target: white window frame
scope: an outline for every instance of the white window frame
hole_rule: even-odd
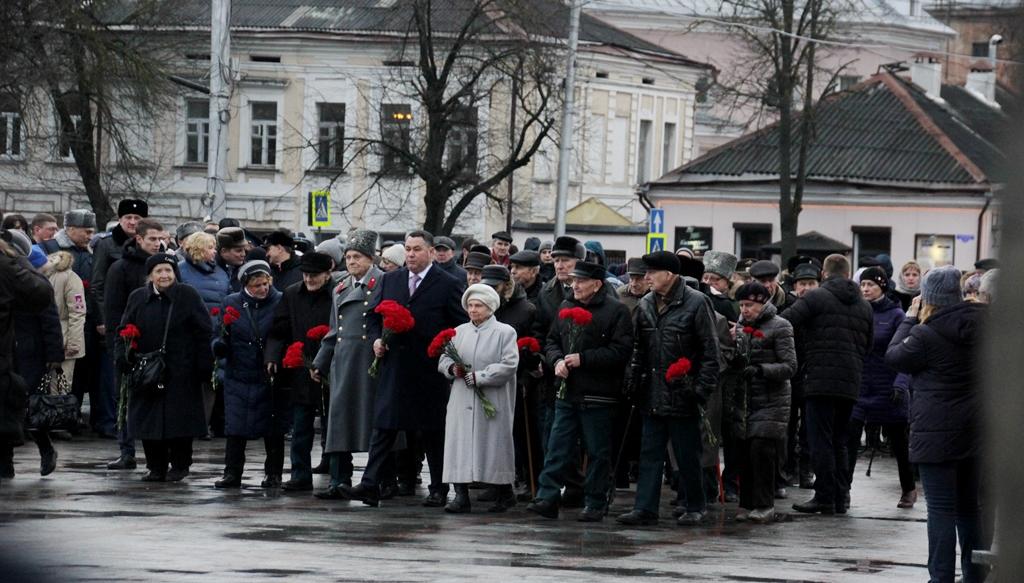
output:
[[[251,169],[256,170],[280,170],[282,163],[282,155],[284,135],[283,130],[283,115],[284,107],[283,92],[279,90],[259,88],[246,89],[241,98],[241,111],[240,122],[242,130],[239,134],[239,152],[238,165],[241,170]],[[252,104],[269,102],[276,103],[276,123],[275,165],[255,165],[251,163],[252,155],[252,129],[253,125]]]
[[[204,99],[200,97],[185,97],[183,110],[184,124],[183,130],[184,136],[183,163],[187,165],[204,165],[208,164],[210,137],[210,131],[209,114],[205,117],[190,117],[189,108],[190,103],[205,102],[209,108],[209,98]],[[196,139],[198,159],[194,160],[189,160],[189,143],[192,138]],[[190,131],[190,126],[196,123],[196,132]]]
[[[0,153],[0,159],[19,160],[25,157],[25,143],[24,126],[20,112],[14,111],[1,111],[0,115],[4,120],[4,149]],[[12,149],[16,127],[18,136],[18,151],[14,152]]]

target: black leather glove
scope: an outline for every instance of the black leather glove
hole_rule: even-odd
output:
[[[750,379],[763,376],[763,368],[759,365],[748,365],[743,370],[743,377],[746,379]]]
[[[213,353],[216,358],[226,358],[230,352],[230,348],[227,342],[225,342],[222,340],[218,340],[213,343],[212,347]]]

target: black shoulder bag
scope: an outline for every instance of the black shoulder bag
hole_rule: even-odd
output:
[[[173,312],[174,304],[172,300],[169,309],[161,346],[158,350],[146,353],[136,354],[135,362],[128,374],[129,385],[134,393],[148,395],[155,395],[162,394],[165,389],[164,383],[166,366],[165,359],[167,338]]]

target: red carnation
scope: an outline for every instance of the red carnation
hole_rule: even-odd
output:
[[[415,326],[415,320],[410,311],[405,307],[393,300],[383,300],[373,311],[383,317],[383,331],[380,339],[383,345],[387,346],[393,335],[407,332]],[[375,378],[379,375],[380,357],[376,357],[367,372],[371,377]]]
[[[439,358],[445,351],[446,345],[452,341],[456,335],[456,330],[449,328],[440,331],[431,342],[427,350],[429,358]]]
[[[754,330],[752,334],[754,338],[759,338],[757,339],[763,338],[765,337],[764,333],[760,330]]]
[[[240,318],[240,314],[236,308],[229,306],[224,309],[223,324],[225,326],[229,326],[236,322]]]
[[[303,367],[305,364],[303,353],[303,342],[299,341],[288,346],[284,357],[282,361],[283,368],[290,369]]]
[[[219,307],[214,307],[210,309],[210,314],[212,317],[216,317],[220,315],[221,311]]]
[[[541,348],[538,340],[533,337],[522,337],[517,340],[517,348],[521,351],[525,351],[534,354],[539,352]]]
[[[306,336],[309,340],[314,341],[321,341],[330,331],[330,327],[327,325],[319,325],[310,329],[306,332]]]
[[[86,279],[83,279],[82,282],[84,288],[87,292],[90,288],[90,280]]]
[[[139,329],[136,325],[129,323],[121,330],[119,334],[121,338],[128,339],[133,339],[138,338],[142,335]]]
[[[570,319],[578,326],[585,326],[590,324],[593,317],[591,313],[585,309],[580,307],[560,309],[559,316],[560,319]]]
[[[682,357],[670,365],[665,376],[667,382],[671,383],[686,376],[690,371],[692,367],[691,361],[684,357]]]
[[[743,328],[743,332],[748,335],[752,335],[755,331],[756,330],[752,327],[750,326],[746,326]]]

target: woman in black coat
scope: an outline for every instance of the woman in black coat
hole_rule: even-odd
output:
[[[900,372],[912,375],[910,422],[910,461],[918,465],[926,497],[929,547],[928,569],[931,583],[952,583],[954,579],[957,538],[961,546],[961,567],[964,583],[976,583],[984,577],[971,560],[973,550],[987,548],[981,522],[981,504],[980,497],[983,409],[977,353],[980,347],[981,328],[985,313],[985,305],[962,301],[959,269],[949,266],[931,270],[924,278],[921,295],[912,303],[906,319],[897,330],[886,353],[886,363]]]
[[[202,395],[202,383],[211,377],[213,358],[211,343],[212,326],[210,316],[198,292],[193,288],[178,282],[177,262],[173,254],[157,253],[145,261],[149,283],[131,293],[115,341],[115,358],[123,374],[129,371],[136,355],[159,350],[163,344],[166,331],[164,383],[162,390],[143,392],[128,388],[129,421],[135,436],[143,441],[148,471],[142,481],[179,481],[188,475],[192,459],[193,438],[205,435],[207,430]],[[141,335],[136,339],[137,347],[132,347],[121,334],[130,323],[137,327]]]

